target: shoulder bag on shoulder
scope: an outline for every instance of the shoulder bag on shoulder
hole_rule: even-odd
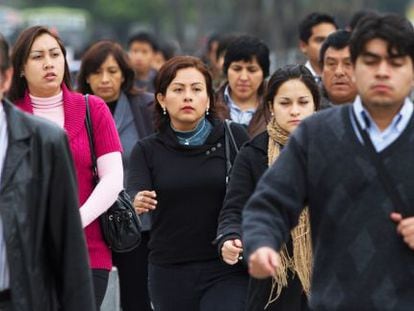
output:
[[[107,244],[112,251],[121,253],[123,252],[127,252],[137,247],[141,241],[141,231],[142,225],[136,212],[126,191],[122,190],[119,194],[115,203],[105,212],[99,218],[103,236]],[[85,95],[86,111],[86,117],[85,122],[88,135],[91,152],[93,167],[93,172],[95,183],[96,185],[99,180],[97,169],[97,161],[94,146],[92,122],[91,119],[89,106],[88,95]]]
[[[231,152],[230,150],[231,146],[232,146],[236,154],[238,153],[239,149],[238,147],[232,131],[231,126],[232,121],[228,119],[225,119],[224,122],[225,145],[226,166],[226,184],[228,184],[230,174],[232,167]]]

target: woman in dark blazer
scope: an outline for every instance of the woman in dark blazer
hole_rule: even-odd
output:
[[[92,45],[83,56],[77,82],[78,88],[81,93],[91,93],[100,97],[105,101],[113,115],[123,148],[123,155],[124,177],[126,181],[129,168],[129,158],[132,150],[137,141],[151,134],[153,129],[152,105],[155,97],[151,94],[138,91],[134,85],[135,74],[130,64],[127,55],[118,43],[104,39]],[[142,310],[151,310],[147,287],[147,261],[148,253],[147,244],[149,237],[150,221],[148,215],[143,215],[142,219],[143,225],[142,241],[139,247],[127,253],[113,253],[113,261],[119,272],[121,295],[121,302],[123,311]]]
[[[236,158],[233,168],[223,207],[220,213],[217,238],[218,248],[224,262],[230,265],[237,264],[242,257],[243,248],[241,227],[243,207],[253,192],[259,179],[276,158],[287,141],[290,134],[299,124],[305,118],[319,108],[319,97],[318,88],[310,72],[302,65],[289,65],[276,71],[269,80],[267,91],[264,97],[264,103],[263,107],[271,113],[271,117],[268,121],[267,130],[256,136],[242,148]],[[301,275],[297,276],[287,271],[287,284],[280,285],[277,281],[271,279],[265,280],[258,280],[251,278],[249,287],[246,310],[270,310],[306,310],[306,300],[301,282]],[[292,259],[293,247],[292,242],[287,247],[288,255]],[[294,268],[291,260],[286,271]]]

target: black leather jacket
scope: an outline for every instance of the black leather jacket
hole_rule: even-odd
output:
[[[55,125],[20,111],[6,101],[2,101],[6,115],[8,134],[8,147],[3,169],[0,187],[0,213],[3,223],[10,275],[13,311],[95,310],[91,277],[83,231],[81,226],[74,169],[65,133]]]

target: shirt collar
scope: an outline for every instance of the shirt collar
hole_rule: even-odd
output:
[[[228,106],[236,106],[236,105],[232,99],[230,95],[230,90],[229,85],[227,85],[224,90],[224,97],[225,101]]]
[[[319,80],[320,78],[320,77],[316,72],[312,66],[309,60],[305,63],[305,67],[311,72],[313,76],[318,78]]]
[[[227,85],[224,90],[224,99],[229,108],[235,110],[239,112],[243,112],[242,111],[233,100],[230,95],[230,89],[229,85]],[[245,112],[253,113],[257,110],[255,108],[251,108],[244,111]]]
[[[400,110],[394,117],[391,123],[387,129],[392,128],[400,133],[404,130],[410,119],[414,110],[412,101],[408,98],[406,98]],[[371,123],[375,128],[378,128],[367,110],[363,105],[359,96],[357,96],[353,104],[353,108],[358,122],[363,130],[370,127]]]
[[[2,101],[0,99],[0,124],[1,124],[6,121],[6,117],[5,112],[4,110]]]

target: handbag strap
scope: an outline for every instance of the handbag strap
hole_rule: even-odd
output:
[[[89,103],[89,94],[84,95],[84,96],[86,107],[86,112],[85,123],[88,136],[89,143],[92,162],[93,177],[96,185],[99,181],[99,180],[97,168],[97,160],[95,152],[94,142],[93,135],[93,131],[91,117]]]
[[[402,211],[405,210],[405,204],[401,198],[400,194],[397,191],[395,185],[393,185],[391,177],[388,172],[383,162],[383,158],[376,150],[373,144],[371,139],[368,134],[367,130],[362,130],[361,126],[358,121],[354,111],[352,107],[351,108],[355,123],[367,149],[369,155],[372,161],[376,168],[379,179],[389,196],[394,206],[395,211],[402,214]]]
[[[230,174],[232,167],[231,155],[230,150],[230,149],[232,145],[237,154],[239,150],[231,128],[231,125],[232,121],[228,119],[225,119],[224,124],[225,147],[226,167],[226,184],[228,184]]]

